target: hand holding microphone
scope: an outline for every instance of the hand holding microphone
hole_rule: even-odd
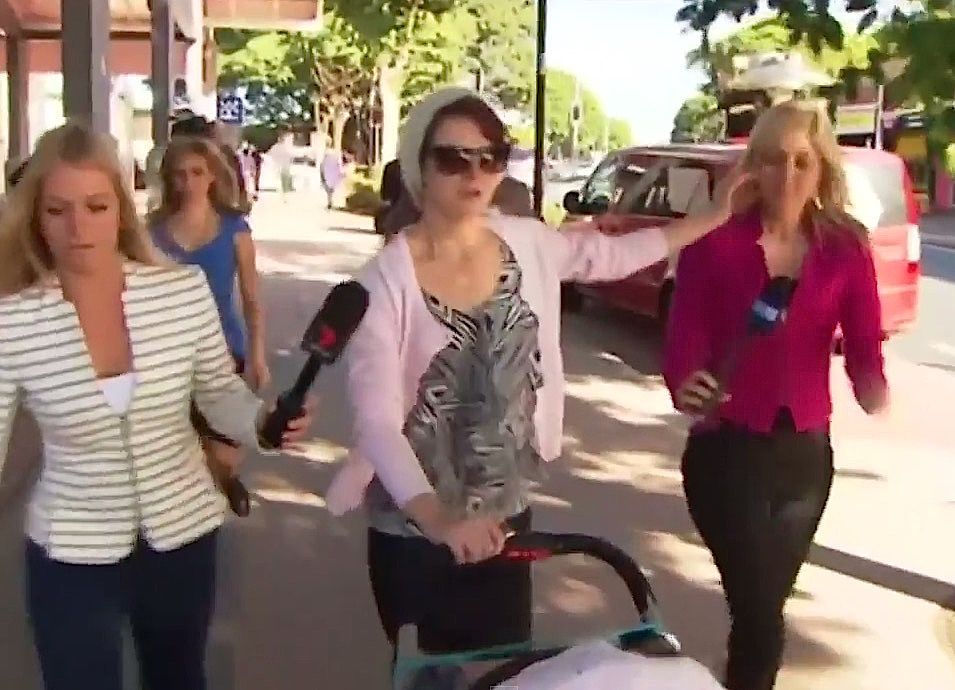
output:
[[[260,434],[260,439],[264,448],[280,448],[285,443],[300,437],[305,433],[311,420],[310,407],[306,400],[306,396],[321,367],[335,361],[360,323],[368,306],[368,294],[366,289],[357,281],[348,281],[334,287],[304,334],[301,347],[309,356],[292,388],[280,395],[264,422]]]
[[[796,280],[790,277],[782,276],[770,279],[750,308],[746,329],[742,336],[732,342],[714,373],[703,370],[696,371],[681,385],[676,394],[676,401],[680,409],[706,418],[721,404],[729,400],[726,387],[736,370],[740,353],[755,338],[772,334],[781,326],[785,319],[796,285]]]
[[[692,414],[700,414],[719,404],[729,400],[729,395],[723,392],[720,384],[712,374],[705,370],[698,370],[685,380],[676,393],[676,401],[679,409]]]

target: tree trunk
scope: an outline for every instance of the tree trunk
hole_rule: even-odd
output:
[[[405,77],[403,64],[387,64],[379,67],[378,76],[380,104],[382,114],[381,153],[383,162],[389,162],[397,157],[400,120],[401,100]]]
[[[344,106],[341,105],[336,107],[333,115],[331,135],[333,148],[338,151],[343,151],[343,137],[345,128],[351,116],[351,112]]]

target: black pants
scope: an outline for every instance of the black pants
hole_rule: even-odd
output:
[[[782,416],[772,434],[756,434],[726,425],[717,430],[690,436],[683,458],[683,482],[690,513],[721,574],[731,618],[726,685],[731,690],[771,690],[781,662],[784,639],[783,608],[806,556],[829,495],[833,474],[831,447],[827,433],[794,432],[789,416]]]
[[[45,690],[122,690],[122,630],[125,620],[130,621],[140,669],[142,690],[206,690],[204,663],[206,641],[214,604],[216,536],[212,533],[174,551],[159,553],[140,540],[134,552],[120,563],[104,565],[75,565],[50,560],[43,549],[28,540],[26,553],[28,606]]]
[[[394,536],[370,528],[368,536],[368,563],[371,582],[382,626],[392,646],[396,644],[398,632],[403,625],[412,623],[417,625],[419,647],[428,652],[455,652],[526,641],[531,638],[532,618],[532,589],[529,563],[503,562],[495,559],[472,565],[456,565],[447,547],[433,544],[425,538]],[[523,531],[530,528],[530,510],[511,520],[513,528]]]

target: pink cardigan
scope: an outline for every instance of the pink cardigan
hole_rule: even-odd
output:
[[[359,279],[371,293],[368,311],[345,351],[347,374],[347,396],[352,409],[353,435],[349,460],[335,478],[326,496],[328,509],[337,516],[359,506],[375,473],[399,507],[416,496],[433,489],[401,429],[416,399],[420,380],[436,354],[449,344],[449,332],[430,314],[419,287],[406,239],[400,234],[363,268]],[[564,281],[591,282],[619,280],[666,257],[669,250],[665,235],[657,227],[619,236],[603,235],[587,225],[556,231],[537,220],[507,216],[489,216],[489,224],[514,253],[523,273],[521,294],[538,318],[543,386],[539,391],[535,415],[536,449],[545,460],[552,460],[561,454],[565,386],[560,341],[560,283]]]

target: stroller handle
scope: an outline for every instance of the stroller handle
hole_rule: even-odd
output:
[[[515,561],[538,561],[561,555],[582,554],[600,561],[610,566],[624,582],[631,596],[633,602],[642,619],[646,619],[650,612],[650,603],[657,603],[649,582],[634,559],[622,550],[605,540],[584,534],[564,533],[551,533],[531,531],[515,534],[508,538],[501,553],[498,558]]]

